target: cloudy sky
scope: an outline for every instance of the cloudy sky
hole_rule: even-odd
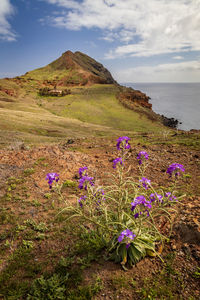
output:
[[[120,82],[200,82],[200,0],[0,0],[0,77],[10,77],[23,74],[27,71],[46,65],[57,58],[64,52],[68,50],[75,51],[80,51],[87,54],[100,62],[111,71],[115,79]]]

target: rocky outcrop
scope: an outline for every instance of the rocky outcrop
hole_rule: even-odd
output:
[[[173,118],[169,118],[163,115],[161,115],[161,120],[163,124],[164,125],[168,127],[174,128],[178,128],[177,127],[179,123],[179,122],[178,120]]]
[[[10,96],[15,96],[15,91],[11,89],[7,89],[0,86],[0,91]]]
[[[172,128],[177,128],[179,122],[178,120],[173,118],[169,118],[163,115],[160,115],[152,111],[152,105],[149,101],[150,97],[148,96],[144,93],[138,90],[136,90],[122,86],[119,86],[119,92],[117,95],[117,97],[121,104],[127,108],[131,109],[140,113],[142,108],[146,108],[142,113],[146,115],[147,117],[153,121],[159,121],[165,126]]]
[[[138,106],[141,106],[150,109],[152,108],[152,104],[149,103],[149,101],[150,97],[149,97],[144,93],[143,93],[140,91],[132,89],[133,88],[120,87],[119,90],[120,90],[117,96],[121,104],[130,109],[134,109]]]

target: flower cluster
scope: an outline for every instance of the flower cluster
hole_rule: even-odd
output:
[[[177,201],[175,196],[173,196],[171,192],[166,192],[165,195],[166,199],[167,198],[171,201]]]
[[[113,168],[115,169],[118,164],[123,165],[124,163],[124,154],[128,153],[123,151],[126,150],[130,149],[130,145],[129,142],[130,138],[126,136],[122,136],[117,139],[117,146],[116,144],[117,150],[122,151],[122,157],[119,157],[113,160]]]
[[[86,170],[87,170],[89,169],[85,166],[86,167],[79,168],[79,176],[80,178],[86,175],[87,175]]]
[[[48,180],[49,188],[52,189],[52,187],[53,181],[58,182],[59,180],[59,174],[55,173],[48,173],[46,176],[46,180]]]
[[[136,236],[135,234],[128,229],[127,229],[123,231],[122,231],[118,238],[118,241],[119,243],[123,241],[124,239],[125,241],[127,250],[129,248],[131,241],[133,241]]]
[[[119,163],[119,164],[123,165],[123,162],[121,157],[114,159],[113,162],[113,168],[115,169],[117,164]]]
[[[130,144],[127,142],[131,139],[129,137],[125,136],[121,137],[120,136],[117,140],[117,144],[116,147],[117,145],[117,150],[120,150],[125,149],[123,150],[127,149],[126,150],[130,149]]]
[[[172,164],[168,167],[167,172],[169,174],[170,178],[174,172],[176,178],[177,177],[180,175],[180,171],[183,172],[185,171],[184,167],[182,167],[184,166],[178,163],[174,163]]]
[[[144,159],[148,160],[149,156],[147,152],[143,151],[140,151],[138,155],[137,154],[137,158],[140,166],[142,164],[143,160]]]
[[[94,186],[93,179],[95,178],[91,177],[90,177],[86,175],[84,176],[82,176],[79,180],[79,186],[77,186],[81,189],[83,189],[87,190],[88,186],[89,183],[90,186]]]
[[[151,182],[152,181],[144,177],[143,176],[141,180],[138,181],[141,182],[143,187],[147,190],[149,187]]]
[[[149,198],[151,202],[155,202],[157,200],[160,202],[162,202],[163,196],[159,194],[155,193],[151,193],[153,194],[150,194]]]
[[[131,201],[131,211],[134,211],[137,206],[139,205],[144,207],[146,209],[143,211],[147,212],[147,217],[149,214],[149,210],[147,210],[152,208],[151,202],[147,200],[146,199],[143,195],[139,195],[141,196],[136,197],[132,203]],[[137,218],[143,213],[141,212],[139,213],[137,213],[133,216],[136,218]]]

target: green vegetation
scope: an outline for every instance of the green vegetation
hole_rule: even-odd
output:
[[[183,132],[175,132],[174,130],[168,129],[158,122],[149,120],[145,113],[145,108],[141,108],[141,112],[137,111],[133,111],[122,106],[115,96],[118,90],[117,86],[111,85],[96,84],[89,87],[71,87],[71,94],[63,97],[43,97],[38,95],[38,91],[42,86],[38,79],[27,80],[27,75],[13,80],[0,79],[0,87],[15,91],[15,96],[10,96],[0,90],[0,149],[10,144],[17,147],[19,142],[23,142],[33,144],[58,142],[68,138],[75,138],[97,136],[116,136],[125,135],[134,136],[135,141],[151,144],[176,144],[185,145],[197,149],[200,145],[199,133],[188,134]],[[32,71],[40,74],[41,70]],[[20,84],[16,84],[19,80]]]
[[[78,223],[77,219],[66,221],[69,216],[67,212],[60,213],[65,206],[65,200],[70,200],[73,206],[77,189],[77,182],[74,177],[65,178],[62,187],[63,199],[59,198],[54,191],[49,191],[45,178],[46,172],[51,172],[52,162],[49,157],[40,157],[28,165],[17,169],[20,174],[11,177],[5,173],[5,183],[2,187],[0,198],[0,262],[1,266],[0,283],[0,299],[51,299],[86,300],[98,297],[113,297],[113,299],[180,299],[187,290],[187,285],[192,286],[199,280],[199,267],[189,268],[191,257],[177,259],[178,251],[170,252],[168,245],[164,248],[162,256],[165,260],[165,265],[155,258],[148,258],[145,263],[145,271],[138,273],[143,268],[139,266],[126,273],[113,263],[105,261],[105,244],[88,225]],[[168,129],[159,123],[148,119],[143,110],[132,111],[122,106],[115,96],[118,90],[117,86],[98,84],[90,86],[75,86],[71,88],[72,94],[59,98],[38,95],[39,89],[48,86],[52,88],[53,81],[57,81],[66,77],[66,84],[72,83],[80,83],[84,78],[72,69],[57,69],[57,63],[29,72],[25,75],[11,80],[0,79],[0,148],[10,146],[11,152],[22,149],[23,154],[33,149],[32,145],[62,142],[63,151],[77,152],[81,155],[91,155],[96,151],[98,146],[99,153],[95,154],[96,165],[91,160],[91,165],[106,168],[101,160],[101,151],[105,145],[101,141],[106,140],[109,144],[116,136],[125,135],[133,137],[133,146],[140,144],[144,147],[159,145],[179,145],[198,150],[200,146],[199,132],[189,133]],[[194,197],[196,193],[192,181],[195,176],[190,169],[183,177],[182,186],[177,193],[187,192],[188,197]],[[86,69],[89,65],[88,57],[82,57],[82,63]],[[189,278],[184,279],[179,265],[183,262],[182,267]],[[110,152],[105,163],[111,162],[113,155],[113,148]],[[188,299],[195,299],[195,290],[190,290]],[[17,163],[5,159],[2,166],[12,164]],[[39,173],[44,175],[43,179],[36,178]],[[157,146],[153,160],[157,159],[156,152]],[[186,156],[189,165],[192,161]],[[151,266],[155,267],[151,275]],[[134,172],[133,164],[130,172]],[[165,152],[159,154],[165,157]],[[92,139],[94,144],[89,146]],[[66,170],[73,175],[73,171]],[[77,159],[77,165],[81,162]]]

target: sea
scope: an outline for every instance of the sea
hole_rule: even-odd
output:
[[[192,129],[200,129],[200,83],[126,83],[122,85],[129,87],[131,87],[144,93],[151,98],[149,101],[152,105],[153,111],[164,116],[177,119],[179,123],[177,128],[183,130],[188,131]]]

